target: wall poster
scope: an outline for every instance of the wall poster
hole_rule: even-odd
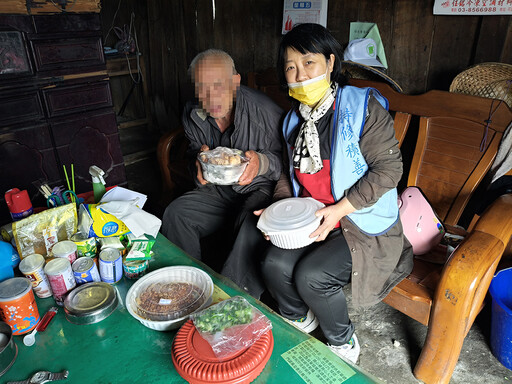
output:
[[[282,34],[285,34],[292,29],[294,25],[304,23],[316,23],[327,27],[327,12],[328,0],[312,0],[306,1],[284,0]]]
[[[435,0],[433,12],[436,15],[508,15],[512,14],[512,0]]]

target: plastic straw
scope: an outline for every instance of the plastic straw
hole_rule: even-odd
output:
[[[75,188],[74,171],[74,165],[72,162],[71,166],[72,182],[72,191],[76,193]],[[73,195],[72,199],[75,204],[75,199]]]
[[[64,164],[63,167],[67,183],[68,189],[71,190],[70,184],[66,169],[65,165]]]

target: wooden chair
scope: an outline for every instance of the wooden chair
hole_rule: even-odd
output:
[[[359,80],[355,85],[377,87],[390,102],[390,109],[420,116],[418,136],[407,183],[421,188],[450,232],[465,235],[465,239],[449,257],[441,257],[447,252],[440,247],[420,258],[416,257],[412,273],[394,288],[383,301],[428,327],[427,336],[419,358],[414,369],[415,377],[428,384],[449,382],[460,353],[464,338],[484,304],[484,298],[501,257],[512,235],[512,195],[505,195],[495,200],[481,216],[468,234],[456,226],[470,198],[492,164],[503,132],[512,119],[511,111],[506,107],[495,112],[486,133],[486,124],[492,105],[491,100],[436,91],[416,96],[397,94],[388,85]],[[483,139],[485,143],[485,151],[479,151]]]
[[[164,134],[159,140],[157,147],[157,155],[162,181],[162,191],[161,204],[165,206],[172,200],[188,190],[193,189],[193,182],[189,173],[186,157],[186,152],[188,145],[188,141],[186,138],[182,127]]]

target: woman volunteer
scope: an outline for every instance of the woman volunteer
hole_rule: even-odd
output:
[[[290,96],[298,102],[286,116],[283,127],[284,137],[288,147],[289,171],[294,196],[304,197],[310,196],[327,205],[315,213],[323,218],[320,227],[309,236],[318,237],[312,245],[298,249],[281,249],[271,245],[267,249],[262,268],[265,284],[277,303],[282,316],[304,331],[311,332],[319,324],[333,352],[356,363],[359,355],[360,347],[348,314],[346,299],[342,288],[351,281],[353,305],[369,306],[378,302],[412,270],[412,249],[403,234],[398,212],[396,187],[402,175],[401,155],[394,134],[393,121],[387,110],[387,100],[374,89],[348,86],[341,72],[340,46],[328,30],[317,24],[302,24],[295,27],[282,38],[277,65],[282,84],[288,86]]]

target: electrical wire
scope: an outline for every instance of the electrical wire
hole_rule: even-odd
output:
[[[115,21],[121,5],[122,0],[119,0],[117,8],[112,19],[112,23],[107,33],[103,42],[103,45],[106,46],[106,43],[109,36],[111,32],[114,28]]]
[[[77,0],[73,0],[73,2],[70,8],[67,10],[55,3],[54,0],[50,0],[51,3],[58,9],[62,12],[69,12],[73,9],[75,5]],[[67,1],[65,1],[65,4],[67,4]]]
[[[140,65],[140,53],[138,44],[137,33],[134,24],[135,15],[133,11],[130,17],[129,36],[133,36],[136,50],[135,50],[137,69],[137,80],[134,76],[130,65],[130,61],[128,55],[126,55],[128,70],[131,78],[134,83],[138,84],[143,81],[142,73]]]

